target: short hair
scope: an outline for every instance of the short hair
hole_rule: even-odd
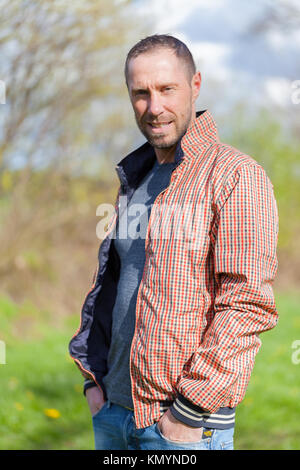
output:
[[[166,34],[159,35],[155,34],[156,35],[149,36],[141,40],[132,47],[128,53],[125,64],[125,77],[127,86],[128,88],[128,73],[129,63],[131,59],[135,58],[141,54],[151,52],[155,50],[164,48],[169,49],[175,52],[175,54],[180,60],[184,61],[186,67],[189,75],[190,81],[196,72],[196,68],[194,60],[192,55],[189,49],[183,42],[176,38],[170,35]]]

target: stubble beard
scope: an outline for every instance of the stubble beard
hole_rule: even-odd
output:
[[[192,113],[192,109],[191,109],[185,120],[178,129],[175,123],[175,136],[169,141],[164,141],[164,134],[153,136],[148,133],[146,129],[146,123],[144,127],[139,121],[135,114],[135,119],[138,127],[147,140],[154,148],[161,149],[165,149],[172,148],[183,136],[186,132],[191,122]],[[146,121],[146,119],[143,120]]]

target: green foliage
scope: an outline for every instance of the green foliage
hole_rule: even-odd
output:
[[[12,340],[12,324],[15,318],[17,318],[19,310],[18,306],[7,296],[2,295],[0,298],[0,313],[1,311],[0,320],[0,340],[8,342],[8,341]]]
[[[231,144],[251,156],[263,166],[273,185],[279,213],[279,235],[278,246],[290,255],[300,257],[299,241],[300,227],[300,166],[299,139],[297,140],[266,110],[262,110],[253,120],[244,116],[243,112],[237,112],[231,126],[231,134],[228,138]]]
[[[245,399],[238,407],[235,434],[236,447],[242,449],[262,449],[277,450],[300,449],[300,429],[298,417],[300,413],[299,393],[300,387],[300,376],[299,372],[300,364],[293,364],[292,359],[293,350],[292,345],[295,340],[300,339],[300,322],[299,318],[300,310],[300,295],[292,293],[283,295],[278,295],[276,300],[279,317],[278,325],[272,330],[261,335],[262,345],[256,359],[255,365]]]
[[[48,328],[48,333],[42,340],[29,343],[17,342],[6,349],[7,365],[1,365],[1,395],[0,400],[1,408],[0,415],[1,449],[93,449],[92,429],[88,409],[82,394],[82,382],[81,377],[76,368],[67,356],[67,343],[69,339],[69,334]],[[48,411],[53,409],[56,413],[52,413]]]
[[[92,160],[97,171],[109,150],[119,148],[117,139],[110,137],[117,131],[126,139],[130,133],[128,115],[129,105],[123,72],[126,53],[151,24],[149,17],[140,22],[130,12],[130,0],[120,2],[109,0],[84,0],[73,2],[62,0],[58,2],[31,0],[23,3],[17,0],[1,0],[0,28],[2,32],[0,42],[3,51],[0,64],[0,78],[10,84],[4,109],[3,130],[0,135],[0,189],[7,190],[13,186],[7,169],[16,167],[41,168],[52,166],[74,174],[79,170],[81,174]]]

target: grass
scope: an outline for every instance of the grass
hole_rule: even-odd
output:
[[[276,295],[276,300],[279,317],[278,325],[272,330],[261,335],[262,345],[257,357],[245,398],[242,403],[238,406],[235,433],[235,443],[237,449],[256,449],[283,450],[300,449],[300,426],[299,422],[300,408],[300,364],[293,363],[292,356],[295,351],[292,347],[293,342],[300,339],[300,295],[293,293]]]
[[[0,322],[1,340],[6,342],[6,364],[0,366],[0,384],[1,388],[0,403],[0,449],[56,449],[93,449],[93,431],[88,407],[82,392],[82,376],[68,354],[68,342],[78,327],[79,321],[78,315],[71,316],[56,326],[51,326],[48,312],[38,312],[28,303],[18,307],[5,297],[0,297]],[[300,379],[300,365],[292,363],[292,344],[296,339],[300,340],[299,293],[289,293],[276,296],[280,320],[276,328],[261,335],[262,347],[257,356],[253,373],[244,401],[238,406],[235,433],[235,449],[300,449],[299,401]]]
[[[68,354],[68,342],[78,326],[79,320],[77,315],[58,328],[48,327],[43,323],[38,327],[38,321],[32,322],[33,339],[12,338],[11,327],[5,336],[6,350],[6,365],[0,365],[0,383],[1,387],[0,404],[0,449],[56,449],[93,449],[93,432],[88,407],[82,392],[82,386],[83,380],[81,375]],[[11,305],[8,312],[11,320],[18,317],[19,323],[21,314],[17,315]],[[10,303],[6,299],[0,302],[0,308]],[[6,322],[1,316],[0,327]]]

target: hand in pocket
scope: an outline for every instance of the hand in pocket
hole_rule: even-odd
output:
[[[97,386],[89,388],[86,391],[86,396],[90,410],[92,416],[96,415],[100,410],[103,406],[105,402],[104,398],[103,393]]]

